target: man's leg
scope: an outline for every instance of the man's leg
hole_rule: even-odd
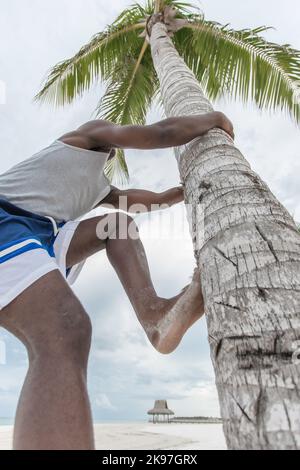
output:
[[[195,271],[192,283],[177,296],[171,299],[163,299],[158,296],[153,285],[144,248],[138,234],[138,230],[132,218],[122,213],[115,213],[90,219],[81,222],[74,236],[67,255],[67,266],[71,267],[89,256],[106,247],[108,258],[116,271],[131,302],[138,318],[153,346],[160,352],[166,354],[171,352],[177,347],[185,333],[204,313],[203,300],[199,272]]]
[[[43,277],[26,290],[7,307],[0,312],[0,325],[20,339],[27,348],[29,360],[29,368],[20,398],[15,421],[14,450],[89,450],[94,448],[92,421],[86,383],[86,375],[91,335],[91,326],[90,321],[82,306],[65,281],[59,271],[55,270]]]

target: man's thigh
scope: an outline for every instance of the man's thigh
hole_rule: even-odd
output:
[[[63,277],[59,270],[54,270],[42,277],[25,290],[5,308],[0,311],[0,326],[3,327],[20,339],[26,346],[30,347],[38,342],[43,343],[50,341],[54,343],[60,340],[59,334],[63,331],[68,331],[68,329],[80,322],[85,312],[80,302],[71,289]]]
[[[78,226],[73,237],[68,250],[66,260],[66,267],[69,268],[80,263],[96,253],[106,248],[106,242],[108,234],[108,224],[113,224],[113,219],[117,216],[114,214],[106,214],[106,215],[84,220]]]

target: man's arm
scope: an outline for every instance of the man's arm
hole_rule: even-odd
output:
[[[89,149],[103,148],[108,147],[138,149],[153,149],[174,147],[183,145],[198,137],[203,135],[213,128],[221,128],[233,138],[234,136],[232,123],[223,113],[217,112],[213,112],[204,115],[186,116],[166,119],[151,125],[142,126],[132,125],[127,125],[121,126],[107,121],[101,120],[91,121],[78,128],[75,132],[67,134],[61,138],[69,144]]]
[[[111,207],[123,210],[130,213],[144,212],[148,212],[153,210],[157,210],[161,208],[167,208],[183,201],[184,199],[184,194],[182,186],[172,188],[166,191],[160,193],[144,190],[137,189],[121,190],[112,186],[112,191],[98,206]]]

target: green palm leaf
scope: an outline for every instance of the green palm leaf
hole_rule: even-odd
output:
[[[125,10],[116,20],[112,25],[108,26],[106,30],[94,36],[89,43],[82,47],[78,53],[73,57],[58,64],[51,70],[47,79],[41,90],[36,96],[36,100],[48,101],[58,105],[63,105],[72,102],[76,96],[81,96],[85,91],[89,90],[94,81],[98,79],[106,80],[110,78],[111,71],[115,63],[122,63],[124,57],[130,48],[141,46],[144,41],[137,35],[145,28],[144,13],[137,4],[131,9]]]
[[[146,116],[153,100],[159,89],[159,83],[152,62],[150,50],[147,42],[145,40],[142,48],[137,47],[129,49],[123,59],[122,63],[117,62],[111,71],[111,76],[105,94],[101,99],[97,109],[97,116],[103,119],[122,125],[134,124],[143,125],[146,123]],[[116,182],[116,177],[121,184],[127,181],[129,176],[124,153],[119,149],[115,158],[108,163],[107,172],[107,176],[112,180]],[[123,173],[124,178],[120,178]]]
[[[190,20],[189,28],[193,33],[193,38],[188,36],[186,55],[192,69],[201,81],[210,97],[215,98],[225,94],[235,99],[241,99],[245,102],[251,99],[262,109],[280,109],[289,112],[298,123],[300,119],[300,52],[287,45],[279,45],[269,42],[260,35],[270,28],[262,27],[252,30],[245,30],[235,31],[226,26],[222,26],[216,23],[205,21],[203,16],[195,15]]]
[[[122,186],[128,183],[129,177],[129,173],[125,157],[125,152],[121,149],[116,149],[116,156],[108,161],[105,168],[105,173],[108,179],[112,182],[117,185],[121,185]]]
[[[123,59],[123,63],[117,63],[111,72],[111,77],[108,83],[107,89],[98,106],[97,113],[99,117],[121,125],[130,124],[144,125],[146,121],[146,115],[154,96],[157,92],[159,88],[159,83],[152,63],[150,50],[146,41],[141,51],[129,51]]]

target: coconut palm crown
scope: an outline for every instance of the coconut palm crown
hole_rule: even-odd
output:
[[[73,102],[77,96],[82,96],[97,81],[105,82],[106,90],[99,102],[96,111],[97,117],[122,125],[134,124],[145,125],[147,113],[156,97],[159,101],[159,82],[153,64],[147,29],[153,15],[160,15],[163,22],[168,25],[169,34],[173,39],[174,46],[198,79],[208,97],[213,100],[227,95],[234,99],[255,102],[260,109],[282,110],[290,114],[297,124],[300,120],[300,52],[287,44],[279,45],[268,41],[261,35],[270,28],[263,26],[252,29],[234,30],[229,26],[206,20],[203,14],[193,4],[172,0],[146,0],[144,4],[136,3],[127,8],[103,31],[98,33],[71,58],[58,63],[51,71],[36,99],[63,105]],[[115,158],[109,162],[107,169],[108,177],[121,179],[129,176],[123,150],[118,150]]]

